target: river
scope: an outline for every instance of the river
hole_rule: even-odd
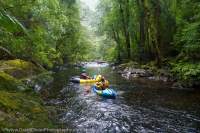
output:
[[[62,67],[61,70],[54,74],[54,80],[49,89],[48,95],[48,100],[46,101],[46,105],[53,106],[57,108],[56,124],[63,128],[75,129],[79,132],[94,132],[98,133],[107,132],[137,132],[141,133],[152,132],[178,132],[185,133],[192,132],[190,133],[200,132],[200,92],[195,90],[181,90],[173,89],[162,83],[158,83],[150,81],[142,81],[128,80],[124,79],[107,65],[99,65],[95,63],[90,63],[86,65],[86,70],[91,76],[99,73],[105,76],[110,82],[110,86],[116,90],[118,95],[116,99],[105,99],[96,95],[96,94],[91,91],[90,86],[92,85],[83,85],[70,83],[69,79],[73,76],[80,74],[80,68],[69,68]]]

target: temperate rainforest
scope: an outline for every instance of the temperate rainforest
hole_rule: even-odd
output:
[[[33,133],[37,132],[60,133],[163,133],[200,133],[200,0],[0,0],[0,132],[5,133]]]

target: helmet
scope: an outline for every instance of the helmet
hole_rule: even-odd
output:
[[[81,70],[83,74],[84,73],[87,71],[84,69]]]
[[[101,75],[97,75],[96,78],[97,81],[101,81],[102,80],[102,76]]]

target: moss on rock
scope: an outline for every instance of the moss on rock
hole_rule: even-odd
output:
[[[3,128],[49,128],[53,127],[53,125],[51,121],[48,117],[48,112],[46,108],[42,105],[42,101],[38,94],[34,92],[26,85],[22,82],[22,79],[30,78],[30,75],[35,75],[35,76],[41,73],[46,71],[40,68],[38,68],[33,64],[32,63],[17,59],[18,60],[0,61],[0,127]],[[0,131],[1,133],[1,128]]]
[[[0,90],[15,91],[19,91],[19,90],[21,91],[30,90],[30,88],[26,87],[22,82],[11,76],[6,73],[2,72],[0,72]]]
[[[31,75],[36,75],[46,70],[36,67],[33,63],[25,61],[18,59],[15,60],[1,61],[0,62],[0,71],[2,71],[17,78],[26,78],[30,76]]]
[[[51,122],[48,117],[48,114],[46,110],[42,105],[41,99],[35,94],[27,95],[26,93],[20,92],[14,92],[0,91],[0,127],[4,128],[32,128],[30,127],[39,128],[43,128],[47,127],[49,128],[53,127]]]

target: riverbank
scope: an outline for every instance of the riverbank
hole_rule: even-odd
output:
[[[161,82],[169,84],[172,87],[170,88],[182,89],[186,89],[199,88],[200,86],[199,82],[198,82],[200,78],[200,67],[199,63],[195,64],[183,63],[184,62],[179,63],[175,63],[171,62],[172,63],[166,63],[166,65],[164,67],[158,68],[152,63],[147,64],[143,65],[139,64],[140,63],[130,61],[130,62],[117,65],[112,65],[112,69],[117,71],[121,76],[127,79],[136,79],[134,80],[140,79],[144,79],[148,80]]]
[[[39,82],[45,84],[44,82],[48,83],[51,79],[50,76],[46,76],[43,81],[37,78],[42,76],[47,75],[48,72],[44,69],[37,66],[32,63],[22,60],[16,59],[14,60],[1,60],[0,63],[0,125],[1,129],[6,128],[54,128],[53,123],[50,117],[48,109],[45,106],[41,96],[37,91]]]

